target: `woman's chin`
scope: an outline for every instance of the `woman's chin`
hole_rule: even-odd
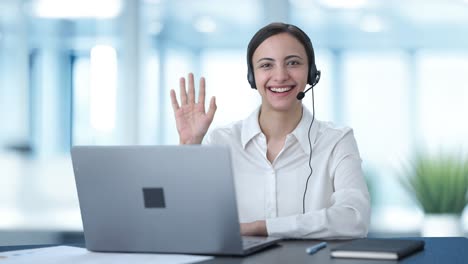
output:
[[[300,102],[298,99],[295,100],[291,102],[291,100],[286,100],[271,102],[269,104],[271,110],[281,112],[288,112],[297,107]]]

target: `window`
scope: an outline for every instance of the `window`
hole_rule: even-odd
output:
[[[117,84],[117,55],[115,49],[110,46],[99,45],[92,48],[89,56],[84,56],[76,57],[72,68],[73,82],[73,144],[106,144],[115,142],[115,132]]]
[[[165,63],[166,67],[164,89],[161,90],[160,96],[166,99],[164,106],[159,106],[162,111],[163,111],[165,120],[160,121],[163,127],[160,128],[163,133],[161,137],[164,144],[179,144],[179,139],[174,116],[169,93],[170,89],[174,89],[179,96],[179,77],[186,77],[187,73],[195,71],[192,67],[191,55],[187,52],[180,50],[169,49],[171,50],[167,50],[167,54]],[[195,78],[199,78],[199,76],[195,76]]]
[[[418,93],[417,115],[419,123],[420,144],[428,149],[433,150],[461,151],[463,147],[468,147],[468,124],[466,121],[468,110],[468,91],[467,87],[468,79],[467,71],[468,67],[468,54],[464,53],[461,54],[424,51],[419,53],[417,57],[417,74],[419,86]]]
[[[400,164],[412,149],[410,125],[411,118],[410,114],[412,101],[409,97],[409,89],[416,89],[416,87],[409,87],[410,80],[407,57],[401,52],[372,53],[368,52],[343,53],[343,78],[344,108],[345,123],[353,128],[363,162],[363,166],[366,176],[371,179],[370,190],[379,196],[374,197],[378,205],[390,205],[400,206],[409,202],[403,194],[396,178]],[[379,194],[392,197],[392,199],[384,199]]]
[[[206,90],[207,88],[206,103],[209,104],[210,97],[215,96],[218,108],[213,122],[211,127],[213,128],[221,125],[225,125],[245,118],[258,107],[261,101],[260,97],[257,91],[251,88],[247,80],[247,68],[244,50],[211,50],[203,53],[201,59],[202,71],[206,78]]]
[[[408,87],[409,80],[407,62],[404,53],[394,52],[396,53],[344,53],[343,63],[344,85],[343,91],[345,95],[344,106],[344,114],[348,124],[354,128],[356,138],[358,142],[363,159],[376,165],[383,163],[388,165],[398,163],[403,155],[408,152],[411,145],[410,138],[410,106],[409,89],[416,89],[416,87]]]

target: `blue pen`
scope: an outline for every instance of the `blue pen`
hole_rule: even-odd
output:
[[[321,249],[326,247],[327,245],[327,243],[326,242],[322,242],[318,244],[311,247],[309,247],[306,249],[306,253],[310,254],[314,254],[315,253]]]

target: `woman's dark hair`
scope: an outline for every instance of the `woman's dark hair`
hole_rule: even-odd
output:
[[[253,72],[252,58],[255,51],[261,43],[270,37],[282,33],[287,33],[295,38],[304,46],[307,56],[308,60],[309,70],[308,83],[311,84],[314,82],[317,71],[315,64],[315,59],[313,47],[310,39],[304,31],[294,25],[278,22],[269,24],[262,28],[253,36],[248,45],[247,52],[247,57],[248,73],[247,77],[250,84],[252,88],[256,88],[255,82],[255,78]]]

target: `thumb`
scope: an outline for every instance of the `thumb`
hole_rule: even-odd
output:
[[[216,112],[217,108],[216,102],[216,98],[213,96],[210,101],[209,109],[208,110],[207,114],[211,121],[212,120],[213,120],[215,112]]]

